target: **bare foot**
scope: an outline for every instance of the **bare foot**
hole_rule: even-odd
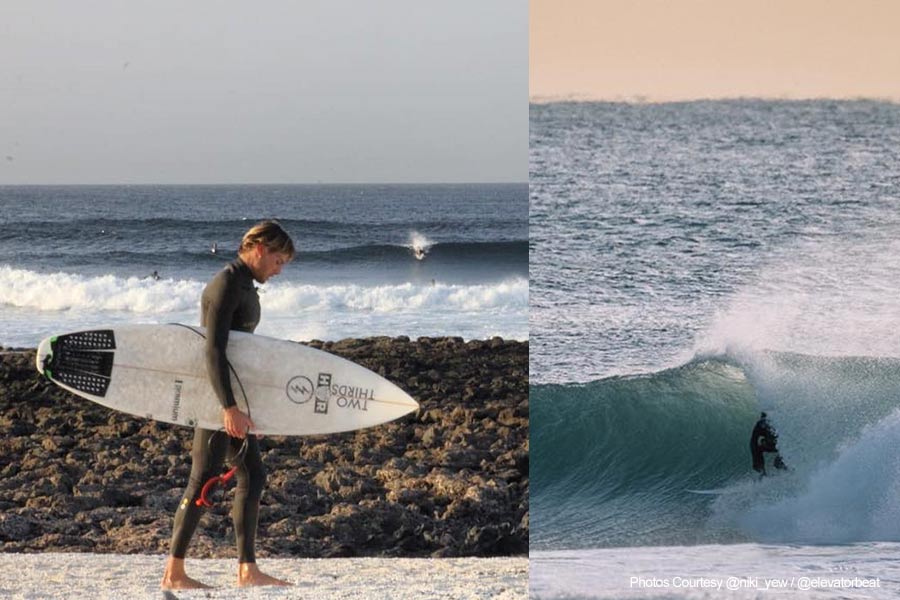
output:
[[[239,566],[238,581],[238,587],[261,586],[292,586],[293,584],[262,573],[255,563],[241,563]]]
[[[213,586],[208,585],[186,576],[182,578],[172,578],[164,577],[160,588],[165,591],[172,590],[195,589],[213,589]]]
[[[187,576],[184,569],[184,559],[180,559],[169,557],[163,579],[161,583],[161,590],[168,590],[195,589],[212,589],[212,586],[204,584]]]

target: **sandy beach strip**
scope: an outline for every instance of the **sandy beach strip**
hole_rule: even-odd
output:
[[[526,599],[528,592],[528,557],[498,558],[456,558],[436,559],[368,558],[298,559],[274,558],[260,560],[260,565],[266,572],[296,584],[291,588],[272,587],[241,589],[234,586],[236,563],[233,559],[188,559],[187,566],[190,575],[216,588],[212,590],[161,592],[159,585],[165,562],[165,555],[138,555],[71,553],[48,553],[36,554],[4,553],[0,556],[0,597],[24,600],[86,598],[93,600],[119,600],[123,598],[154,598],[168,600],[216,599],[221,598],[276,599],[301,598],[305,599],[402,600],[443,598],[450,599]]]

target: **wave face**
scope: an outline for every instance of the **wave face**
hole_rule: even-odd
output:
[[[356,272],[360,269],[373,267],[397,272],[423,268],[427,264],[435,277],[456,272],[485,277],[490,273],[502,276],[516,275],[527,276],[527,241],[503,242],[458,242],[436,243],[427,246],[424,250],[402,244],[369,244],[316,251],[300,249],[293,259],[306,270],[312,272],[334,269]],[[130,248],[96,250],[86,249],[79,253],[63,250],[41,250],[30,257],[30,266],[37,269],[50,270],[66,269],[74,272],[95,273],[115,272],[118,276],[133,273],[145,274],[157,270],[166,273],[192,272],[201,267],[212,273],[234,257],[234,251],[225,252],[220,246],[215,254],[206,249],[154,250]]]
[[[532,386],[531,470],[533,519],[531,546],[538,550],[617,546],[680,545],[750,541],[833,543],[875,540],[900,542],[900,459],[896,450],[900,439],[900,359],[838,358],[768,352],[739,359],[723,355],[695,359],[680,367],[637,376],[611,377],[583,384],[548,384]],[[758,481],[750,467],[749,434],[761,409],[767,411],[780,436],[779,447],[792,471]],[[699,495],[686,490],[725,489],[721,495]]]
[[[430,263],[452,264],[469,260],[477,260],[492,264],[499,268],[502,265],[512,270],[528,252],[527,241],[489,242],[472,243],[467,242],[428,243],[417,240],[415,244],[379,244],[349,247],[319,252],[306,251],[298,253],[297,258],[304,262],[319,262],[327,264],[356,263],[392,263],[396,266],[409,263],[410,255],[419,260],[428,259]]]

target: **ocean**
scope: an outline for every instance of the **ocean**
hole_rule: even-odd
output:
[[[242,234],[262,218],[277,218],[293,237],[298,254],[281,274],[259,288],[263,316],[256,333],[298,341],[377,336],[458,336],[471,340],[497,336],[520,340],[528,338],[528,209],[526,184],[445,185],[0,186],[0,346],[34,348],[42,338],[55,333],[126,323],[199,323],[199,297],[211,277],[235,256]]]
[[[531,570],[535,598],[722,597],[728,590],[670,585],[676,576],[710,578],[850,575],[848,585],[765,589],[760,586],[730,592],[736,597],[897,597],[900,581],[892,567],[900,547],[900,238],[900,104],[874,101],[777,101],[749,99],[676,103],[555,103],[531,105],[530,160]],[[749,437],[762,410],[779,432],[779,449],[791,470],[760,480],[751,469]],[[653,579],[655,573],[670,586],[633,585],[632,576]],[[880,576],[880,587],[852,583],[854,576],[867,581]]]

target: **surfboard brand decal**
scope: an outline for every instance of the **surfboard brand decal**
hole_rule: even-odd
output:
[[[331,389],[332,375],[329,373],[319,373],[317,383],[317,387],[315,391],[315,413],[323,414],[327,414],[329,401],[331,394]]]
[[[178,422],[178,419],[182,394],[183,381],[181,380],[174,380],[174,398],[172,410],[172,421]]]
[[[297,404],[303,404],[309,401],[313,398],[315,389],[310,379],[304,376],[296,376],[288,381],[286,388],[286,392],[288,399]]]
[[[338,407],[367,411],[367,402],[374,398],[374,389],[347,385],[333,385],[331,388],[331,395],[336,397],[336,403]]]

